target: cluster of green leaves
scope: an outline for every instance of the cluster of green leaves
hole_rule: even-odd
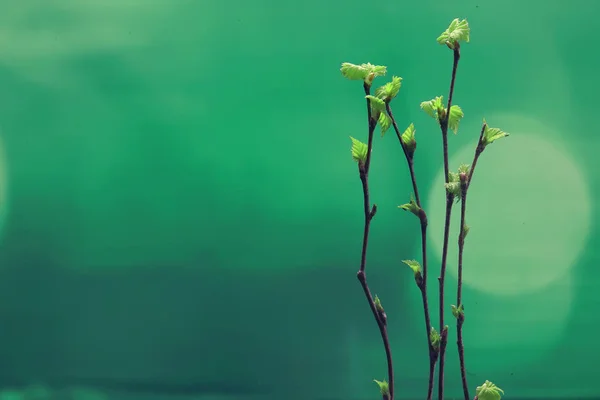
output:
[[[375,95],[367,95],[371,109],[372,118],[379,123],[382,138],[392,125],[392,121],[387,112],[387,106],[399,93],[402,83],[402,78],[394,75],[391,80],[375,90]],[[464,114],[460,106],[452,105],[449,111],[445,108],[443,96],[438,96],[430,100],[421,102],[420,108],[440,124],[447,117],[448,128],[456,134]],[[387,73],[387,66],[369,64],[356,64],[343,62],[340,70],[343,76],[350,80],[360,80],[370,88],[376,77],[384,77]],[[470,30],[467,21],[455,19],[446,30],[437,39],[438,43],[447,45],[452,49],[461,41],[469,42]],[[415,126],[412,122],[401,135],[401,139],[405,146],[411,157],[416,150]],[[352,156],[355,161],[365,162],[367,145],[352,137]],[[486,145],[508,134],[497,128],[487,128],[484,137]]]
[[[461,41],[468,43],[470,40],[470,29],[467,20],[459,20],[458,18],[453,20],[447,29],[437,38],[437,42],[443,45],[447,45],[450,49],[454,49],[458,44]]]
[[[392,121],[387,112],[387,105],[396,97],[400,90],[402,83],[402,78],[394,75],[391,80],[375,90],[375,95],[367,95],[366,97],[369,103],[373,120],[377,121],[380,127],[382,137],[392,125]],[[376,77],[385,76],[387,73],[387,67],[375,65],[369,63],[363,64],[354,64],[347,62],[343,62],[340,71],[344,77],[350,80],[358,80],[362,81],[370,88],[373,82]],[[408,146],[414,149],[416,146],[414,139],[414,126],[409,126],[405,133],[404,138]]]
[[[382,76],[386,75],[387,69],[385,66],[376,66],[369,63],[359,65],[355,65],[350,63],[343,63],[341,70],[343,75],[349,79],[354,80],[362,80],[366,83],[370,85],[375,77]]]
[[[446,116],[447,111],[443,104],[443,96],[439,96],[431,100],[422,102],[420,106],[428,115],[435,119],[440,123]],[[459,124],[461,120],[464,116],[462,109],[457,105],[452,105],[450,108],[450,113],[448,119],[448,127],[456,134],[458,131]]]
[[[468,175],[470,166],[466,164],[461,164],[458,169],[458,172],[449,172],[448,181],[445,185],[446,191],[450,194],[454,196],[456,200],[460,199],[461,191],[461,175]]]

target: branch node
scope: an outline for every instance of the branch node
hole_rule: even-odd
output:
[[[375,215],[377,211],[377,207],[376,204],[373,204],[373,205],[370,212],[370,218],[372,219]]]
[[[359,270],[357,273],[357,279],[362,283],[364,283],[366,279],[366,275],[364,271],[363,270]]]

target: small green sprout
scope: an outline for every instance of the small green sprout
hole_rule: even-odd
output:
[[[382,86],[376,90],[376,96],[384,101],[388,103],[394,98],[395,98],[399,91],[402,83],[402,78],[397,76],[393,76],[391,81]]]
[[[409,266],[416,276],[421,273],[421,266],[419,262],[415,260],[402,260],[402,262],[408,266]]]
[[[508,137],[510,134],[503,131],[498,128],[490,128],[484,119],[484,131],[481,144],[484,148],[495,141],[504,137]]]
[[[391,119],[386,113],[381,113],[379,117],[378,123],[379,123],[381,131],[381,136],[383,137],[388,129],[390,128],[392,124],[392,120]]]
[[[375,294],[374,303],[378,312],[384,312],[383,306],[382,306],[380,298],[376,295]]]
[[[457,105],[452,105],[450,109],[450,111],[448,121],[448,127],[455,133],[453,134],[457,134],[460,121],[464,116],[464,114],[461,108]]]
[[[441,340],[441,336],[434,327],[432,327],[430,333],[430,342],[433,348],[436,352],[439,351]]]
[[[437,41],[439,44],[448,46],[450,49],[454,49],[461,40],[467,43],[470,41],[470,29],[468,23],[466,19],[460,20],[457,18],[451,22],[449,26],[437,39]]]
[[[385,102],[381,99],[375,96],[371,95],[367,95],[366,98],[369,100],[372,112],[373,118],[378,120],[380,113],[385,112]]]
[[[415,137],[415,130],[414,125],[415,124],[411,123],[401,136],[402,143],[404,144],[408,152],[410,157],[412,158],[416,149],[416,145],[417,145]]]
[[[389,397],[390,394],[389,389],[389,385],[387,381],[385,380],[381,381],[375,380],[373,381],[379,386],[380,392],[384,398]]]
[[[368,149],[368,145],[350,136],[352,143],[351,152],[353,160],[358,162],[363,165],[366,160]]]
[[[429,101],[425,101],[420,104],[420,108],[424,110],[429,116],[435,119],[439,122],[441,118],[441,114],[445,113],[445,109],[443,103],[443,96],[439,96]]]
[[[407,211],[409,211],[418,217],[421,211],[421,209],[417,204],[413,196],[411,195],[409,203],[403,204],[397,207]]]
[[[501,400],[501,397],[504,393],[504,391],[491,382],[487,380],[481,385],[476,388],[476,395],[478,400]]]
[[[460,317],[464,316],[464,308],[462,304],[457,307],[456,305],[451,305],[451,308],[453,316],[458,319]]]
[[[387,67],[383,66],[379,66],[373,65],[369,63],[358,65],[346,62],[341,65],[340,71],[344,77],[350,80],[361,80],[370,87],[375,77],[384,76],[387,72]]]

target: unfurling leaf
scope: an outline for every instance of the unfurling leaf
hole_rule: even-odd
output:
[[[366,83],[370,86],[376,77],[385,76],[387,72],[387,67],[385,66],[376,66],[369,63],[365,64],[362,65],[366,68],[370,70],[370,72],[366,79],[365,78],[365,83]]]
[[[360,65],[356,65],[348,62],[343,62],[340,71],[344,77],[350,80],[364,80],[368,76],[369,72],[367,69]]]
[[[387,83],[376,90],[376,96],[386,102],[390,102],[394,98],[395,98],[399,91],[401,86],[402,79],[401,77],[393,76],[392,81]]]
[[[478,400],[501,400],[501,395],[503,395],[504,391],[491,382],[487,380],[481,386],[476,387],[476,395]]]
[[[450,111],[448,121],[448,126],[455,134],[457,133],[459,124],[461,120],[464,116],[464,114],[461,108],[457,105],[452,105],[450,109]]]
[[[448,179],[448,183],[445,183],[445,186],[447,193],[457,198],[459,198],[461,193],[460,181],[460,177],[459,173],[451,172],[449,172]]]
[[[452,21],[447,29],[437,38],[437,42],[442,45],[447,45],[449,48],[454,49],[456,44],[461,41],[467,42],[468,43],[470,39],[470,29],[468,23],[466,19],[460,20],[457,18]]]
[[[458,172],[454,172],[450,171],[448,175],[448,183],[445,184],[446,191],[457,198],[457,200],[460,200],[461,190],[461,176],[468,175],[470,166],[467,164],[461,164],[458,169]]]
[[[429,339],[431,344],[435,351],[439,351],[441,339],[441,336],[434,327],[431,327],[430,335]]]
[[[381,113],[379,117],[378,123],[379,123],[381,131],[381,136],[383,137],[386,132],[390,127],[392,123],[392,121],[390,117],[385,113]]]
[[[458,174],[467,174],[469,173],[469,169],[470,165],[468,164],[461,164],[458,169]]]
[[[470,227],[468,225],[464,224],[463,227],[463,241],[466,238],[470,230]]]
[[[348,79],[353,80],[362,80],[366,83],[370,85],[375,77],[384,76],[387,72],[387,68],[384,66],[376,66],[369,63],[358,65],[346,62],[343,62],[341,66],[340,70],[343,76]]]
[[[369,100],[373,115],[374,114],[378,114],[384,112],[385,112],[385,102],[381,99],[377,97],[371,95],[367,95],[366,98]]]
[[[443,105],[443,96],[439,96],[431,100],[422,102],[420,106],[429,116],[439,121],[440,119],[440,112],[443,113],[446,111]]]
[[[482,139],[482,144],[484,148],[488,145],[501,138],[509,136],[509,134],[503,131],[498,128],[490,128],[484,119],[484,133]]]
[[[382,381],[374,380],[375,383],[379,386],[380,392],[383,396],[389,396],[390,392],[389,391],[389,386],[388,382],[384,380]]]
[[[418,206],[412,195],[411,194],[410,202],[399,206],[397,207],[407,211],[409,211],[418,217],[420,217],[421,208]]]
[[[376,294],[374,300],[375,306],[378,312],[384,312],[384,310],[380,300],[378,296]]]
[[[460,315],[461,316],[464,315],[464,308],[462,304],[458,306],[458,307],[454,305],[451,305],[452,313],[454,317],[458,319]]]
[[[368,145],[352,137],[350,137],[352,142],[351,152],[353,160],[358,162],[363,164],[366,160],[368,149]]]
[[[422,287],[423,279],[421,266],[419,262],[415,260],[402,260],[403,263],[410,267],[413,272],[415,280],[416,283],[418,287]]]
[[[416,275],[419,273],[421,273],[421,266],[419,262],[415,260],[402,260],[402,262],[411,268],[411,269],[414,273]]]
[[[414,125],[415,124],[411,123],[401,136],[402,143],[404,144],[410,156],[412,156],[413,155],[416,148],[415,131]]]

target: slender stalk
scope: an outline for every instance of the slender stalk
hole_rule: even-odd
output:
[[[393,127],[400,144],[403,151],[408,164],[411,179],[416,202],[419,207],[421,207],[419,194],[414,170],[414,166],[413,157],[408,151],[403,141],[402,140],[400,131],[397,124],[396,120],[393,115],[390,104],[386,102],[386,111],[392,122]]]
[[[470,400],[469,394],[464,357],[464,348],[462,332],[462,328],[464,321],[464,314],[461,307],[462,301],[462,272],[463,254],[465,234],[465,221],[467,185],[468,185],[466,176],[463,174],[461,177],[461,204],[460,231],[458,241],[458,273],[457,296],[457,302],[456,307],[459,307],[459,312],[457,316],[457,345],[459,357],[461,378],[464,397],[465,400]]]
[[[368,240],[371,221],[376,214],[377,208],[374,203],[371,207],[368,180],[374,131],[376,127],[377,121],[372,118],[370,102],[367,98],[368,131],[368,146],[366,159],[364,164],[358,163],[359,174],[363,189],[364,211],[364,218],[365,218],[362,247],[360,268],[357,273],[357,277],[379,328],[385,350],[388,369],[388,379],[390,396],[388,400],[393,400],[394,396],[394,375],[391,350],[387,330],[387,318],[383,310],[378,310],[368,285],[365,269],[368,245]],[[370,95],[370,85],[364,83],[364,90],[366,95]]]
[[[427,293],[427,228],[428,222],[426,213],[421,204],[416,179],[416,175],[414,171],[414,162],[413,155],[409,153],[401,137],[401,134],[396,121],[394,117],[389,103],[386,103],[386,111],[391,120],[397,137],[399,141],[407,161],[411,178],[416,203],[420,209],[419,217],[421,230],[422,254],[422,278],[418,285],[420,290],[423,304],[426,333],[426,337],[429,354],[429,374],[427,400],[431,400],[433,391],[435,368],[438,355],[433,346],[430,339],[431,325],[428,302]]]
[[[453,195],[446,193],[446,210],[442,256],[439,280],[439,324],[441,331],[440,352],[439,357],[440,361],[439,368],[438,391],[438,400],[444,400],[444,374],[445,352],[447,341],[447,329],[444,324],[444,288],[448,246],[449,232],[453,199]],[[445,182],[448,183],[449,179],[448,145],[447,140],[449,115],[452,103],[457,70],[460,57],[460,48],[458,42],[454,45],[453,54],[453,67],[446,111],[446,115],[440,118],[440,125],[442,133]]]
[[[481,130],[479,140],[468,176],[460,175],[461,193],[461,206],[460,229],[458,244],[458,273],[457,296],[457,301],[456,306],[461,309],[457,318],[457,344],[460,366],[461,378],[463,389],[464,399],[469,400],[470,398],[466,373],[464,354],[463,334],[464,314],[462,304],[462,283],[463,265],[464,243],[466,232],[465,218],[466,214],[466,204],[468,189],[470,185],[477,162],[484,149],[482,142],[483,135],[487,124],[484,123]]]
[[[487,124],[484,122],[481,129],[477,148],[476,149],[474,157],[473,162],[469,170],[469,175],[467,181],[467,190],[470,185],[472,181],[473,175],[479,158],[485,147],[483,142],[483,138]]]

